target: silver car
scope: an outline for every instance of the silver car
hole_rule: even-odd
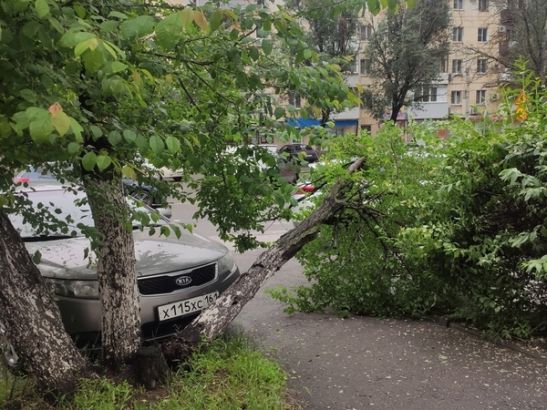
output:
[[[161,236],[157,233],[149,236],[148,230],[140,231],[140,225],[135,225],[134,235],[143,337],[147,341],[170,335],[193,319],[201,311],[215,301],[219,294],[230,286],[240,274],[226,247],[218,243],[183,230],[180,238]],[[40,252],[41,258],[38,267],[47,282],[51,284],[67,331],[75,337],[77,341],[87,344],[99,340],[101,325],[101,308],[99,300],[97,274],[94,268],[95,257],[85,258],[90,243],[76,228],[72,235],[65,235],[53,232],[46,235],[37,235],[34,229],[23,221],[22,217],[11,216],[12,222],[23,238],[30,253]],[[26,193],[36,208],[48,207],[62,216],[70,215],[74,221],[70,223],[76,227],[78,223],[92,225],[90,209],[75,206],[74,199],[81,199],[83,194],[76,195],[57,185],[36,185]],[[150,211],[147,207],[139,211]]]

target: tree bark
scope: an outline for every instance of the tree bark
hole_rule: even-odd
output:
[[[132,227],[130,222],[130,210],[123,193],[121,178],[112,172],[107,172],[100,174],[89,174],[84,179],[84,184],[96,229],[99,235],[99,241],[95,249],[97,256],[97,269],[102,310],[102,343],[104,363],[112,368],[116,368],[130,361],[139,349],[141,341],[140,337],[141,325],[139,311],[139,295],[137,287],[136,265]]]
[[[221,334],[248,302],[252,299],[263,283],[284,265],[289,260],[306,244],[315,238],[322,224],[326,222],[344,206],[341,197],[350,183],[338,182],[333,186],[321,205],[310,215],[302,221],[294,228],[280,237],[271,248],[261,254],[252,265],[247,272],[243,273],[234,284],[217,299],[214,305],[205,310],[189,325],[185,328],[174,338],[164,343],[163,348],[165,356],[172,360],[181,360],[187,357],[196,347],[202,341],[208,342]],[[353,172],[360,168],[364,160],[360,158],[350,166],[349,172]]]
[[[21,238],[6,215],[0,210],[0,307],[2,326],[8,340],[14,347],[18,355],[30,372],[37,380],[40,388],[55,394],[70,394],[75,389],[78,379],[87,373],[87,363],[73,344],[71,339],[63,327],[59,310],[39,271],[27,251]]]

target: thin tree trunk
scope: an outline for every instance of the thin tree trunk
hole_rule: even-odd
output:
[[[130,219],[130,210],[123,193],[121,178],[112,172],[106,172],[102,174],[90,174],[85,177],[84,183],[95,226],[100,236],[98,245],[96,249],[100,297],[102,309],[102,345],[105,364],[115,368],[131,360],[141,346],[140,333],[141,325],[139,311],[139,295],[137,287],[136,266],[133,237],[131,224],[126,224]]]
[[[400,111],[402,106],[398,104],[393,104],[392,107],[391,117],[390,120],[393,121],[396,125],[397,121],[398,115]]]
[[[41,389],[57,394],[70,394],[75,388],[79,378],[87,373],[87,363],[73,344],[62,323],[58,307],[54,301],[51,293],[27,251],[21,238],[6,215],[0,210],[0,311],[3,331],[5,331],[7,339],[14,347],[19,357],[28,368],[30,374],[36,378]]]
[[[180,332],[175,338],[164,343],[163,348],[165,356],[173,360],[181,360],[188,356],[196,347],[202,341],[208,342],[223,333],[225,329],[239,313],[247,302],[251,300],[264,282],[277,271],[305,245],[316,237],[321,224],[325,223],[344,206],[341,197],[350,183],[339,182],[333,186],[321,205],[310,215],[291,230],[281,236],[271,248],[261,254],[252,265],[247,272],[243,273],[233,285],[216,300],[215,304],[205,310],[189,325]],[[350,172],[354,172],[361,167],[364,159],[359,159],[350,166]]]

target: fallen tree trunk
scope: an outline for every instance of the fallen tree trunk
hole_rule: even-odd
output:
[[[233,285],[216,300],[215,304],[205,310],[189,325],[176,336],[163,344],[163,350],[166,357],[171,360],[183,360],[193,351],[200,342],[208,342],[220,335],[239,313],[247,302],[251,300],[264,282],[284,265],[289,260],[306,244],[315,238],[321,225],[326,222],[344,206],[341,197],[351,183],[345,182],[338,182],[333,186],[321,205],[317,209],[294,228],[280,237],[271,248],[261,254],[252,265],[247,272],[243,273]],[[364,159],[362,158],[354,162],[349,169],[350,173],[354,172],[362,166]]]

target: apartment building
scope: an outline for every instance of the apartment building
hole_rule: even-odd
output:
[[[423,86],[421,90],[416,90],[416,104],[400,113],[397,121],[403,125],[409,121],[445,119],[452,115],[478,120],[484,116],[496,112],[499,100],[498,88],[500,77],[504,71],[504,67],[500,67],[495,58],[500,52],[500,37],[505,31],[500,19],[501,13],[499,1],[485,0],[438,0],[450,2],[451,23],[449,28],[450,52],[441,65],[441,71],[437,81]],[[372,35],[374,25],[378,24],[382,17],[366,14],[361,20],[358,36],[358,50],[355,61],[354,72],[347,76],[348,84],[353,87],[361,85],[364,90],[363,95],[366,99],[366,88],[372,86],[376,80],[368,76],[369,62],[364,55],[368,40]],[[362,107],[357,107],[335,115],[334,119],[352,120],[359,125],[337,127],[337,133],[355,132],[359,129],[365,129],[374,133],[383,119],[374,118],[370,112]],[[385,112],[385,118],[389,118],[390,112]],[[407,98],[414,98],[412,93]]]

